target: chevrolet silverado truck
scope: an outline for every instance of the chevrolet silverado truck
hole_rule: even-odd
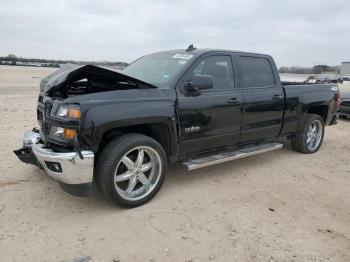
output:
[[[14,153],[24,162],[37,165],[61,185],[64,190],[75,195],[90,195],[97,184],[108,198],[122,206],[133,207],[146,203],[158,192],[165,178],[167,165],[179,161],[189,170],[200,168],[281,148],[282,144],[275,141],[281,138],[289,139],[294,150],[305,154],[316,153],[322,145],[325,125],[336,124],[336,113],[340,103],[338,88],[333,84],[301,84],[281,83],[274,60],[269,55],[213,49],[197,49],[191,46],[186,49],[159,52],[143,56],[120,71],[90,65],[80,66],[66,66],[53,73],[41,81],[37,107],[38,127],[24,134],[23,147]]]

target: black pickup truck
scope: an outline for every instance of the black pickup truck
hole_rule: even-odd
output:
[[[317,152],[322,144],[325,126],[336,123],[336,114],[340,101],[337,86],[333,84],[299,84],[281,83],[276,66],[271,56],[267,55],[223,50],[189,48],[185,49],[160,52],[141,57],[120,72],[92,65],[63,67],[41,81],[37,110],[38,128],[25,132],[22,148],[14,152],[23,162],[34,164],[45,170],[48,175],[58,181],[63,189],[75,195],[91,195],[93,184],[97,184],[105,195],[120,205],[132,207],[146,203],[158,192],[164,180],[168,163],[180,162],[190,170],[281,148],[282,144],[276,142],[277,138],[290,138],[294,150],[307,154]]]

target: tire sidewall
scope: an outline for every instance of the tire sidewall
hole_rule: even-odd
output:
[[[323,142],[325,132],[325,128],[323,119],[318,115],[312,114],[311,114],[307,116],[303,130],[302,135],[302,139],[303,151],[304,151],[309,154],[317,152],[320,148]],[[318,145],[315,149],[311,150],[307,147],[306,138],[307,140],[307,133],[310,126],[313,121],[314,121],[317,120],[321,122],[322,128],[322,132],[321,139]]]
[[[139,206],[147,202],[154,197],[161,187],[165,179],[167,164],[167,160],[165,152],[162,146],[158,142],[151,138],[140,134],[126,134],[128,135],[123,135],[111,141],[104,149],[99,160],[97,176],[101,178],[102,177],[104,181],[99,183],[102,190],[105,194],[115,202],[125,207],[134,207]],[[137,147],[140,146],[147,146],[153,148],[159,154],[161,161],[161,173],[157,183],[150,194],[138,200],[127,200],[119,195],[114,185],[114,177],[115,171],[122,157],[133,148]]]

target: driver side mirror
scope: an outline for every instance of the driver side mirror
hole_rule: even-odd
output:
[[[187,82],[186,82],[184,87],[187,92],[197,92],[201,90],[209,89],[213,88],[213,80],[211,76],[205,75],[195,75]]]

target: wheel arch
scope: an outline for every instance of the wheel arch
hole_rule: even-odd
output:
[[[157,141],[165,150],[168,161],[174,153],[174,147],[173,142],[175,138],[171,136],[174,136],[172,129],[168,124],[160,122],[156,122],[154,123],[150,123],[130,125],[126,126],[110,128],[104,132],[100,140],[97,151],[97,154],[112,140],[124,134],[128,134],[133,133],[141,134],[149,137]]]
[[[329,107],[327,104],[321,103],[312,103],[302,109],[304,110],[301,110],[301,117],[299,122],[297,131],[303,130],[301,129],[303,128],[305,121],[306,117],[308,114],[312,114],[319,115],[323,120],[325,125],[326,125],[329,117]]]
[[[329,109],[327,105],[316,105],[318,106],[313,106],[307,109],[306,113],[310,114],[314,114],[319,115],[323,120],[325,124],[327,122],[328,114]]]

